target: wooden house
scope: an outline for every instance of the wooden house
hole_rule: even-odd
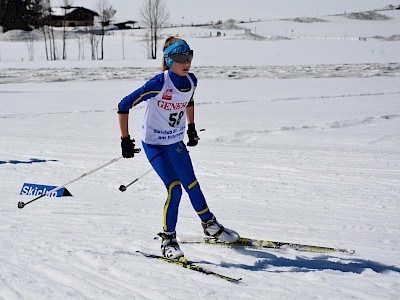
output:
[[[51,7],[51,14],[43,20],[44,23],[51,26],[60,27],[68,27],[89,26],[94,26],[94,17],[99,16],[97,12],[87,9],[83,7],[73,7],[67,6],[69,7]]]

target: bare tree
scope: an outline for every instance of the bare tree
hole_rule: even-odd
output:
[[[123,32],[121,33],[122,49],[122,59],[125,60],[125,32]]]
[[[31,0],[29,8],[32,13],[30,23],[36,28],[40,29],[43,34],[46,56],[47,60],[56,60],[56,51],[54,37],[54,33],[52,27],[50,26],[51,20],[51,5],[50,0]]]
[[[46,54],[47,60],[57,60],[56,47],[53,27],[50,25],[51,21],[51,15],[52,11],[51,8],[51,0],[38,0],[39,4],[37,8],[40,15],[39,27],[41,28],[43,33],[45,44]],[[50,44],[47,44],[47,40],[48,42]]]
[[[29,32],[26,40],[26,44],[29,56],[29,61],[34,61],[35,53],[35,42],[36,38],[33,32],[31,32],[33,31]]]
[[[145,24],[148,30],[147,40],[148,48],[149,58],[156,59],[157,57],[157,44],[159,37],[160,32],[162,27],[169,17],[169,13],[163,0],[144,0],[144,2],[141,10],[141,14],[142,20]]]
[[[98,58],[98,50],[99,40],[98,36],[94,31],[88,30],[88,37],[91,49],[91,59],[93,60],[97,60]]]
[[[100,59],[104,59],[104,45],[105,27],[110,25],[112,22],[116,13],[116,10],[110,5],[108,0],[98,0],[97,4],[99,13],[99,20],[101,27],[101,54]]]
[[[64,11],[63,30],[63,42],[62,59],[65,60],[66,58],[66,41],[67,37],[66,24],[66,20],[67,10],[71,9],[73,4],[73,0],[62,0],[62,5],[61,7]]]
[[[78,60],[85,60],[85,39],[83,34],[80,34],[76,35],[76,36],[78,47]]]

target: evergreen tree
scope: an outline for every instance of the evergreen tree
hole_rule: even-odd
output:
[[[31,29],[28,24],[30,16],[30,12],[27,8],[29,4],[30,0],[0,0],[0,24],[3,28],[4,32],[14,29],[19,29],[23,30],[30,31]]]

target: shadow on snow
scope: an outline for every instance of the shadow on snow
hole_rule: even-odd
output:
[[[47,160],[41,159],[31,158],[27,161],[15,160],[1,161],[0,159],[0,165],[3,164],[25,164],[42,163],[52,161],[58,161],[56,160]]]
[[[395,266],[391,266],[372,261],[359,259],[345,258],[339,258],[326,255],[310,258],[306,258],[297,256],[293,259],[290,258],[280,257],[270,253],[262,251],[256,251],[244,249],[237,249],[238,252],[242,254],[253,256],[260,258],[254,265],[222,263],[221,266],[226,267],[232,267],[245,269],[255,271],[267,270],[274,267],[283,268],[290,268],[290,270],[278,270],[274,269],[269,271],[278,273],[283,272],[307,272],[328,270],[355,273],[360,274],[368,269],[378,273],[383,273],[389,271],[397,272],[400,273],[400,268]],[[334,258],[341,261],[330,261]]]

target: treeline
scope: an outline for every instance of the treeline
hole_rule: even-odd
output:
[[[14,29],[20,29],[30,31],[33,29],[37,29],[41,31],[45,43],[47,60],[55,60],[60,59],[57,49],[55,41],[56,32],[51,24],[52,10],[50,0],[0,0],[0,26],[2,26],[4,32]],[[153,59],[157,59],[158,41],[161,36],[160,32],[169,17],[169,13],[167,9],[165,0],[143,0],[143,4],[140,10],[142,20],[147,29],[146,40],[148,52],[148,58]],[[113,24],[116,11],[109,3],[108,0],[97,0],[97,12],[95,12],[98,20],[97,26],[88,26],[79,30],[85,35],[89,37],[92,51],[92,59],[104,59],[104,38],[107,26]],[[68,33],[64,19],[63,34],[62,59],[66,59],[66,38]],[[66,14],[66,10],[72,8],[72,0],[59,0],[62,4],[61,8],[64,9],[64,17]],[[30,51],[34,51],[33,44],[35,37],[31,34],[28,42]],[[79,51],[81,48],[81,42],[79,42]],[[100,56],[98,53],[100,43]],[[29,57],[34,57],[32,52]]]
[[[39,26],[39,21],[45,14],[44,10],[46,6],[45,2],[49,2],[51,1],[39,0],[0,0],[0,26],[2,26],[4,32],[15,29],[19,29],[29,31],[33,29],[32,26]],[[49,8],[51,3],[48,3]]]
[[[30,32],[34,29],[38,29],[42,34],[45,46],[47,60],[51,60],[66,59],[67,55],[66,50],[66,44],[68,32],[64,21],[62,28],[62,44],[61,55],[57,48],[56,40],[57,36],[53,26],[50,26],[52,15],[52,8],[50,0],[0,0],[0,25],[5,33],[10,30],[18,29]],[[91,47],[91,59],[104,59],[104,37],[106,32],[105,27],[112,23],[116,10],[109,4],[108,0],[98,0],[97,4],[98,14],[98,24],[95,30],[94,26],[86,27],[83,31],[88,37]],[[30,34],[27,42],[30,59],[34,57],[34,48],[32,45],[35,39],[34,35]],[[72,4],[73,0],[62,0],[62,8],[66,14],[67,10],[73,8]]]

